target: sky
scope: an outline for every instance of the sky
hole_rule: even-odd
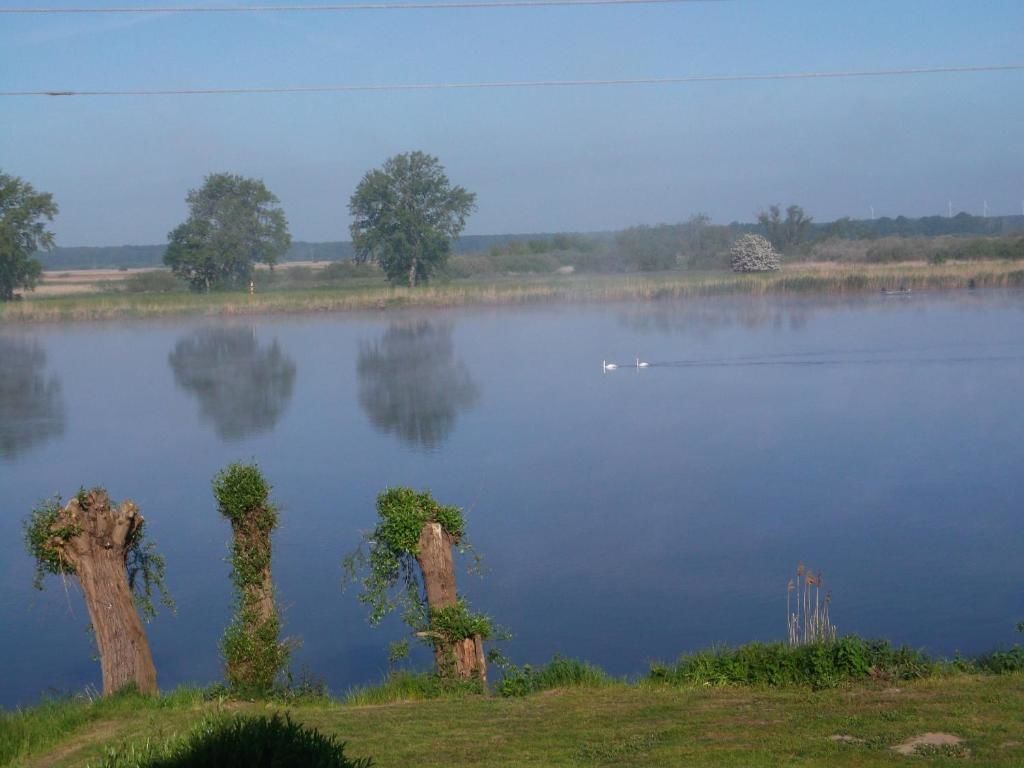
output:
[[[185,194],[211,172],[231,172],[263,179],[285,208],[294,240],[348,240],[348,200],[363,174],[396,153],[420,149],[439,157],[452,181],[476,193],[478,206],[465,231],[470,234],[610,230],[632,225],[682,221],[700,211],[720,223],[751,220],[770,203],[798,203],[816,218],[944,214],[950,201],[955,211],[1021,214],[1024,198],[1024,71],[855,79],[451,91],[72,98],[0,97],[0,169],[53,194],[61,212],[53,225],[59,246],[161,243],[186,216]],[[650,77],[878,69],[1024,63],[1024,4],[1017,0],[859,0],[711,0],[665,5],[289,13],[0,16],[0,91],[288,86]],[[141,0],[2,0],[1,7],[83,7],[145,5]],[[162,0],[161,5],[211,5],[210,0]]]

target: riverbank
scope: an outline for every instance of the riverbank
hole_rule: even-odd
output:
[[[208,700],[197,692],[179,691],[151,701],[132,696],[80,706],[79,723],[60,738],[15,759],[6,765],[57,768],[98,764],[112,749],[183,733],[210,714],[267,714],[287,711],[295,721],[347,742],[346,754],[352,757],[372,756],[377,766],[638,766],[877,766],[946,764],[956,758],[991,767],[1024,765],[1024,727],[1018,714],[1024,710],[1024,675],[960,675],[903,682],[870,681],[832,689],[630,685],[616,683],[596,688],[558,689],[512,699],[472,696],[357,707],[330,700],[299,701],[288,705]],[[915,746],[914,740],[926,734],[946,734],[945,742]]]
[[[103,293],[29,298],[0,305],[0,323],[54,322],[176,316],[216,316],[380,310],[394,308],[525,304],[547,302],[588,302],[648,300],[724,295],[847,295],[905,288],[917,291],[1015,287],[1024,286],[1024,265],[1010,261],[974,261],[933,265],[919,262],[880,265],[792,264],[773,274],[740,275],[727,272],[681,272],[596,276],[550,275],[441,282],[414,289],[382,285],[378,281],[361,278],[322,287],[246,293]]]

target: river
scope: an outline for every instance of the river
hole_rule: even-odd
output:
[[[1024,293],[980,292],[847,299],[729,298],[667,302],[0,327],[0,706],[30,703],[46,692],[78,691],[100,679],[75,582],[50,577],[43,592],[32,590],[33,566],[22,545],[21,520],[39,500],[98,484],[138,504],[166,562],[177,614],[163,613],[148,627],[161,686],[219,679],[218,641],[230,613],[226,523],[215,510],[211,477],[228,462],[256,460],[271,480],[282,523],[274,538],[274,571],[286,635],[300,641],[292,666],[326,682],[334,692],[379,679],[387,670],[387,644],[404,634],[397,618],[371,629],[353,588],[343,590],[341,560],[375,524],[375,495],[393,484],[429,488],[440,501],[465,508],[470,540],[484,559],[485,575],[458,575],[469,601],[512,632],[503,649],[515,662],[541,663],[556,653],[587,659],[618,675],[641,675],[648,662],[715,644],[786,638],[786,584],[800,561],[823,573],[838,631],[883,637],[941,654],[975,653],[1016,640],[1015,623],[1024,618],[1024,411]],[[603,373],[602,360],[618,362],[620,369]]]

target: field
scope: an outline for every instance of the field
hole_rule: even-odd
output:
[[[748,275],[707,271],[597,275],[506,276],[440,281],[415,289],[388,286],[380,278],[356,277],[322,284],[317,282],[317,265],[294,265],[278,270],[281,286],[261,287],[259,279],[254,296],[246,292],[199,294],[182,291],[155,293],[119,291],[117,276],[126,281],[134,272],[101,272],[91,280],[80,272],[47,275],[40,290],[21,301],[0,305],[0,320],[12,322],[85,320],[184,315],[206,316],[385,309],[393,307],[432,307],[570,301],[644,300],[727,294],[855,294],[904,287],[919,291],[1024,286],[1024,268],[1011,261],[974,261],[934,265],[918,262],[878,265],[792,264],[775,273]]]
[[[595,688],[557,689],[514,699],[471,697],[357,706],[322,699],[290,706],[210,700],[185,690],[153,702],[125,696],[95,704],[63,705],[65,709],[77,708],[77,725],[56,741],[50,738],[6,764],[13,766],[93,766],[110,748],[181,733],[209,713],[289,711],[295,720],[348,741],[347,754],[354,757],[372,756],[377,766],[750,766],[876,766],[972,764],[988,766],[1021,766],[1024,759],[1024,675],[997,676],[960,675],[893,684],[876,681],[819,691],[807,688],[683,687],[613,684]],[[947,734],[963,740],[959,744],[915,744],[914,739],[925,734]],[[0,738],[9,725],[0,720]]]

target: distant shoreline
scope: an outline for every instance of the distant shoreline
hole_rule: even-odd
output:
[[[1024,265],[1013,261],[970,261],[935,265],[917,262],[878,265],[864,264],[810,263],[788,264],[780,272],[742,275],[729,272],[680,272],[601,275],[555,275],[507,276],[438,282],[412,290],[383,284],[379,279],[358,278],[323,287],[268,290],[251,295],[241,292],[199,294],[184,292],[160,293],[117,292],[114,279],[125,272],[110,271],[99,278],[111,280],[93,292],[62,291],[64,295],[27,295],[23,300],[0,304],[0,323],[62,322],[166,317],[212,317],[310,313],[415,308],[657,300],[724,295],[848,295],[878,293],[906,288],[912,292],[962,289],[1024,287]],[[79,272],[47,273],[53,284],[71,284]]]

